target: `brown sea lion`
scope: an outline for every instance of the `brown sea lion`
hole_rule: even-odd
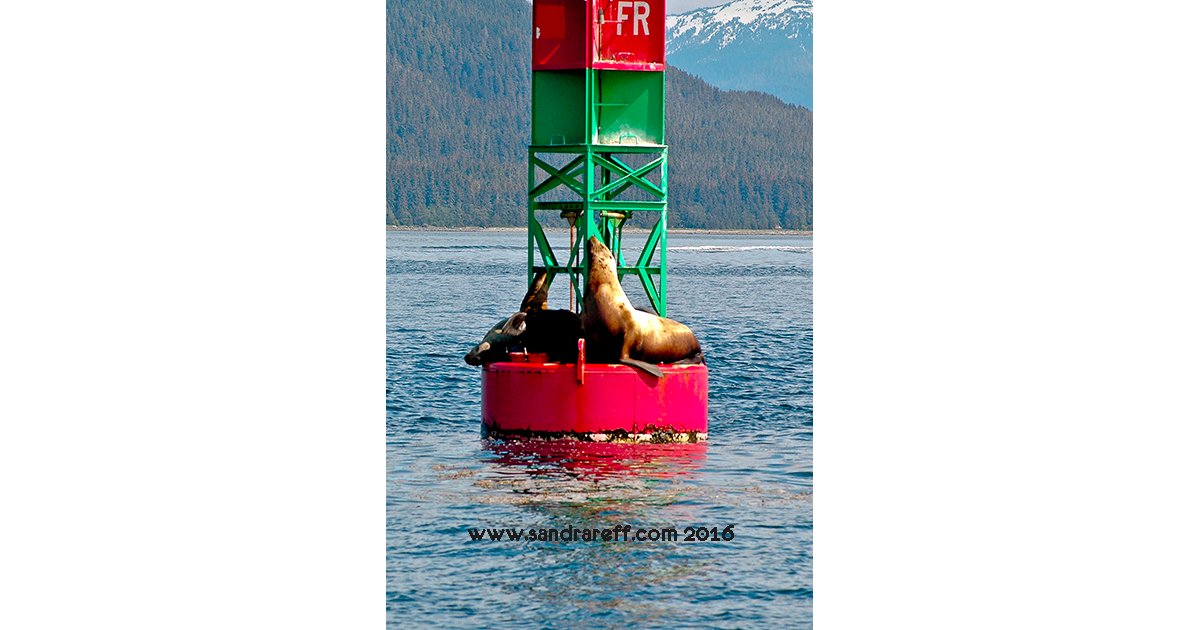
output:
[[[509,317],[496,323],[485,335],[484,339],[463,358],[465,362],[473,366],[508,360],[508,354],[511,348],[521,347],[532,353],[546,353],[551,362],[574,363],[577,356],[577,342],[582,333],[579,316],[568,310],[552,310],[547,308],[547,295],[549,287],[546,272],[542,271],[536,274],[521,304],[520,310]]]
[[[536,273],[522,301],[518,312],[526,312],[548,310],[547,301],[549,285],[546,281],[548,276],[546,271],[543,270]]]
[[[620,285],[616,269],[616,262],[610,250],[593,236],[588,242],[589,274],[583,303],[582,318],[588,361],[600,363],[621,363],[633,366],[661,378],[662,373],[653,363],[704,362],[698,339],[687,326],[676,321],[635,309]]]

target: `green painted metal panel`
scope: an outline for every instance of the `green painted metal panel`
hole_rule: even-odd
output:
[[[597,119],[594,142],[598,144],[662,144],[664,139],[664,73],[609,70],[594,71]]]
[[[608,70],[535,71],[532,78],[532,145],[567,145],[596,144],[634,146],[661,145],[664,139],[664,73]]]
[[[623,145],[619,147],[595,147],[596,151],[602,151],[609,154],[615,153],[626,154],[663,154],[667,147],[663,145]],[[556,153],[579,154],[585,151],[586,145],[532,145],[528,148],[535,153]]]
[[[587,85],[584,70],[572,71],[545,71],[533,72],[532,83],[532,145],[560,145],[581,144],[589,140],[587,118]]]

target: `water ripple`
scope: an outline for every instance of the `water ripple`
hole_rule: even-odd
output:
[[[388,236],[388,282],[386,414],[387,436],[387,596],[389,626],[490,627],[808,627],[812,617],[813,407],[811,238],[686,235],[671,236],[669,315],[693,327],[704,346],[710,369],[710,441],[702,444],[616,445],[559,441],[497,441],[480,439],[479,372],[461,359],[491,325],[514,310],[524,290],[525,234],[392,232]],[[603,528],[623,525],[634,527],[734,527],[732,541],[636,543],[471,541],[467,528]],[[645,303],[635,280],[624,285],[636,303]]]

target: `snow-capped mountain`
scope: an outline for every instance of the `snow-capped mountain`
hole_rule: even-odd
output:
[[[736,0],[725,5],[699,9],[678,15],[667,16],[666,46],[668,63],[695,74],[720,88],[761,91],[776,95],[787,102],[812,108],[813,20],[812,0]]]

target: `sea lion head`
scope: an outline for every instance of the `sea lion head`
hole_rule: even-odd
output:
[[[526,313],[519,312],[514,314],[506,320],[499,322],[488,331],[483,340],[464,357],[464,361],[469,365],[476,366],[505,359],[507,355],[507,348],[526,331]]]
[[[588,253],[590,262],[589,269],[589,277],[595,277],[598,271],[607,271],[611,277],[615,279],[616,273],[616,261],[611,252],[603,243],[593,236],[588,239]]]

